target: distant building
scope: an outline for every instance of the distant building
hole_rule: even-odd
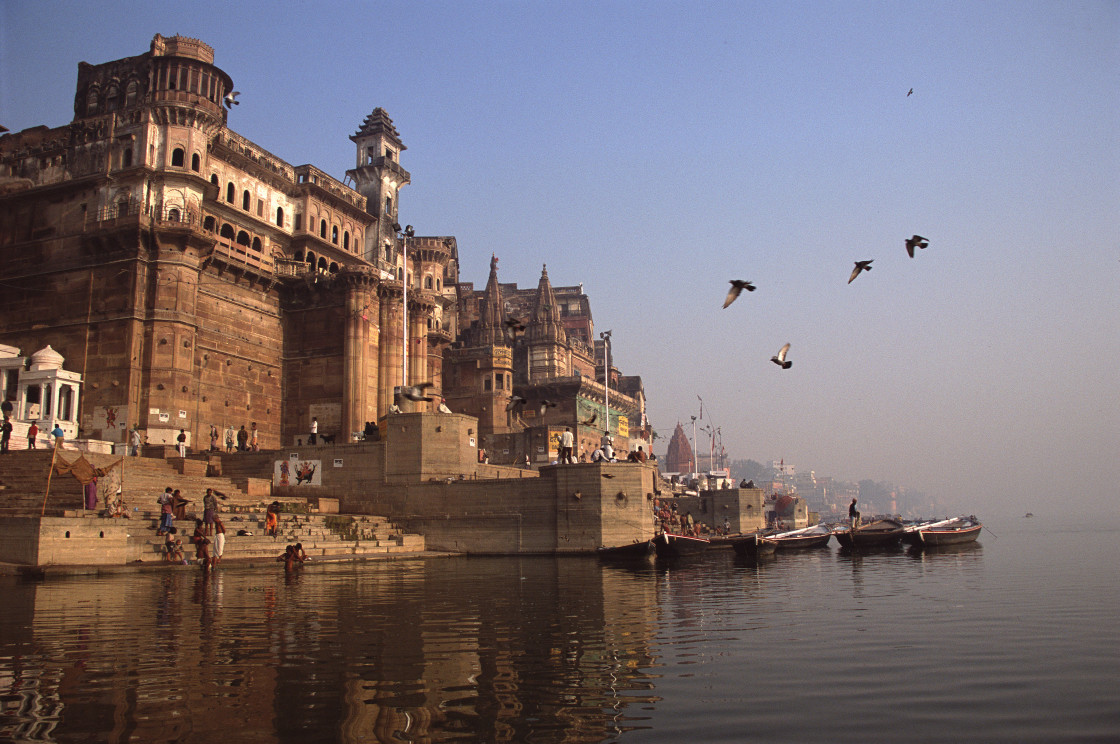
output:
[[[696,465],[692,449],[682,426],[679,421],[669,442],[665,462],[665,472],[684,473],[691,473],[696,472]]]

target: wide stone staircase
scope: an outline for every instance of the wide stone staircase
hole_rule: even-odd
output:
[[[132,457],[65,450],[58,455],[71,463],[81,455],[95,468],[109,469],[110,475],[101,477],[113,483],[119,478],[123,507],[118,511],[129,523],[129,552],[143,562],[164,560],[164,538],[155,535],[160,510],[157,500],[167,487],[176,488],[191,502],[184,510],[186,518],[174,522],[187,559],[193,559],[196,551],[189,540],[195,529],[194,519],[202,516],[202,499],[208,487],[219,493],[219,516],[226,529],[225,561],[277,558],[288,544],[299,542],[312,558],[341,560],[425,551],[424,536],[403,533],[382,516],[317,513],[317,498],[272,498],[270,480],[261,476],[268,473],[276,453],[252,453],[222,456],[194,455],[187,458]],[[96,510],[85,511],[81,484],[72,474],[54,472],[47,487],[53,454],[51,450],[27,450],[0,456],[0,517],[46,516],[97,519],[104,518],[106,505],[100,498]],[[281,502],[280,527],[277,537],[265,536],[265,506],[275,500]]]
[[[281,557],[287,545],[299,543],[312,559],[329,560],[347,560],[421,552],[426,549],[423,536],[402,533],[385,518],[374,516],[328,515],[280,513],[278,536],[274,537],[265,534],[265,513],[261,510],[244,513],[219,515],[225,528],[226,538],[223,561],[270,560]],[[129,538],[133,553],[138,554],[142,562],[165,562],[165,538],[154,536],[159,515],[152,513],[132,522],[139,527]],[[184,558],[193,563],[197,552],[189,540],[195,529],[194,520],[176,520],[175,527],[183,545]],[[211,535],[211,553],[214,540]]]

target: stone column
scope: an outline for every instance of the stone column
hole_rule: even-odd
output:
[[[346,320],[343,369],[343,399],[340,434],[343,442],[349,442],[351,434],[362,429],[371,409],[376,410],[376,403],[370,399],[368,381],[372,371],[373,379],[377,377],[378,361],[375,344],[372,355],[370,349],[371,327],[375,327],[369,320],[380,310],[371,286],[371,278],[363,276],[346,277]]]
[[[393,402],[393,388],[401,384],[401,356],[403,328],[402,318],[401,295],[399,290],[395,291],[383,286],[378,296],[380,300],[379,315],[379,350],[378,387],[379,391],[378,416],[386,415]]]

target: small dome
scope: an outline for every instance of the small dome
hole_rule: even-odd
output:
[[[61,369],[64,361],[64,357],[56,351],[48,344],[46,347],[34,353],[31,357],[30,371],[35,371],[57,369]]]

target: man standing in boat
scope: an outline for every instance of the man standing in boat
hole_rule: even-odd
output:
[[[857,499],[853,498],[850,504],[848,511],[851,529],[855,530],[858,526],[860,521],[860,512],[856,509]]]

